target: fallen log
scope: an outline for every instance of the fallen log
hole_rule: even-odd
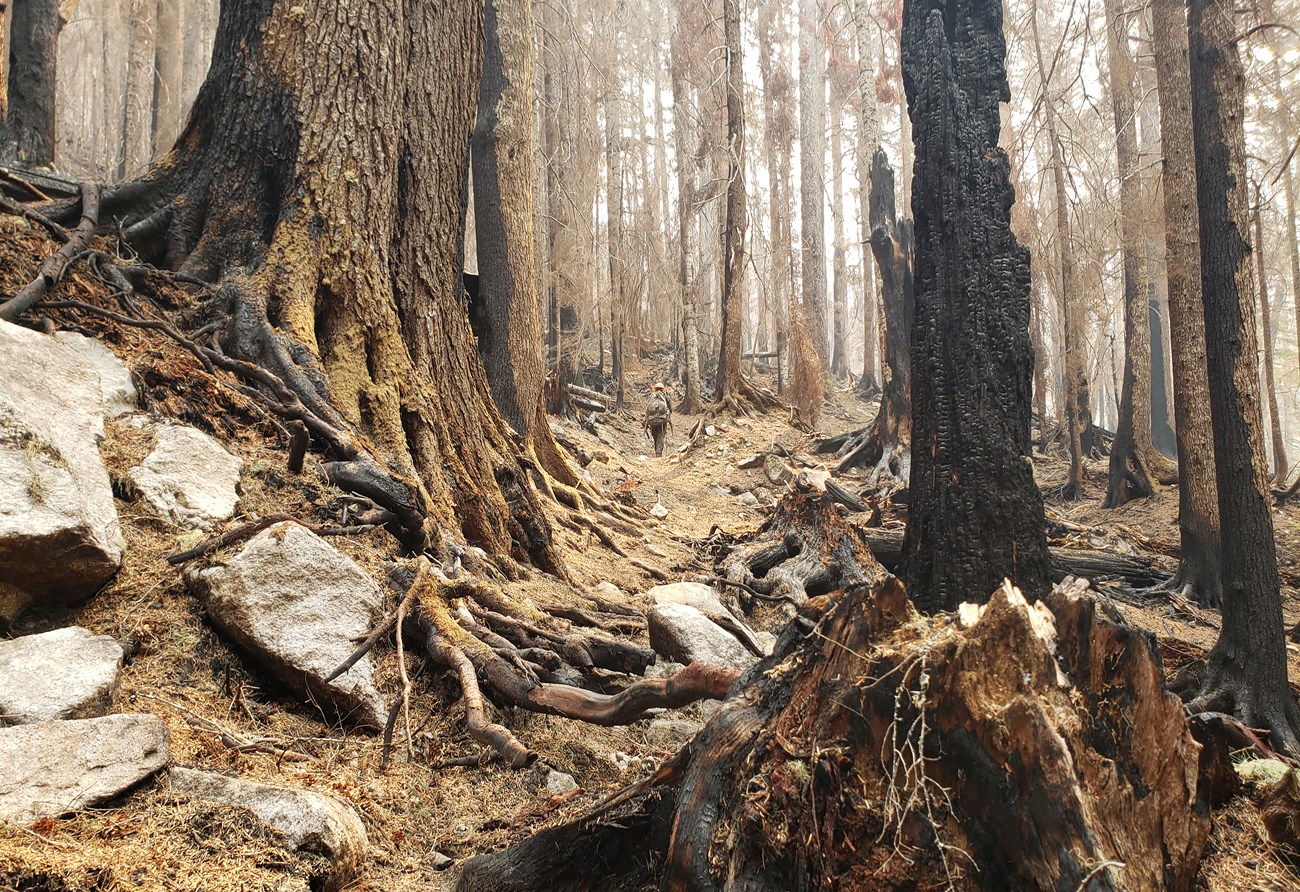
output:
[[[1070,576],[1092,579],[1114,579],[1135,587],[1150,587],[1166,581],[1169,576],[1153,560],[1101,551],[1058,547],[1050,547],[1052,579],[1058,582]],[[860,532],[877,560],[888,570],[894,572],[902,558],[903,531],[868,528],[859,528]]]
[[[603,405],[607,405],[615,400],[613,396],[595,390],[571,383],[566,385],[571,397],[580,397],[589,402],[599,403]]]

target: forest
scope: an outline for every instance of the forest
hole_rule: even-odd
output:
[[[1076,890],[1292,890],[1300,887],[1300,37],[1294,0],[796,0],[462,0],[0,0],[0,890]]]

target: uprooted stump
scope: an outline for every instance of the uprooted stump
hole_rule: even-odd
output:
[[[1198,752],[1178,700],[1162,688],[1162,665],[1151,638],[1110,615],[1077,580],[1069,581],[1033,607],[1009,584],[996,591],[987,606],[926,619],[914,613],[898,580],[888,577],[805,605],[805,615],[830,602],[810,633],[791,623],[772,655],[749,674],[697,738],[649,779],[617,794],[575,823],[551,828],[506,850],[470,860],[459,883],[462,891],[641,889],[648,881],[666,889],[842,889],[1192,890],[1210,825],[1197,789]],[[582,855],[603,851],[599,874]]]
[[[885,574],[859,530],[834,511],[834,496],[807,482],[796,481],[785,493],[772,515],[762,526],[752,543],[736,548],[721,562],[719,576],[738,590],[740,603],[747,608],[753,600],[786,601],[797,605],[812,597],[866,582],[876,581]]]

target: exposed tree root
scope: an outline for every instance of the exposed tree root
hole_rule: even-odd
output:
[[[836,594],[807,635],[788,628],[773,654],[745,679],[697,738],[650,778],[617,794],[574,823],[549,829],[504,851],[472,858],[460,880],[459,890],[626,889],[757,890],[1068,889],[1190,890],[1210,828],[1197,788],[1197,748],[1176,699],[1163,692],[1161,667],[1150,638],[1111,618],[1075,583],[1053,592],[1047,609],[1028,605],[1008,587],[959,624],[916,617],[899,582],[880,575],[874,583]],[[603,847],[625,859],[582,877],[567,864]],[[665,801],[674,812],[666,836],[663,829]]]
[[[12,298],[0,305],[0,320],[14,322],[40,300],[60,280],[73,259],[87,249],[98,225],[100,206],[100,186],[87,184],[82,187],[82,215],[79,223],[60,249],[43,262],[35,278]]]
[[[883,572],[858,528],[844,521],[832,507],[833,498],[806,483],[796,483],[786,491],[773,514],[760,529],[754,542],[736,548],[720,562],[719,575],[729,583],[739,587],[742,606],[747,606],[758,595],[763,600],[786,599],[797,605],[814,596],[877,579]]]
[[[1118,508],[1132,500],[1153,497],[1160,489],[1159,481],[1150,464],[1147,457],[1130,435],[1122,447],[1118,440],[1111,451],[1109,476],[1107,493],[1103,501],[1103,508]]]
[[[694,448],[706,439],[705,429],[718,418],[724,416],[747,417],[756,412],[766,412],[779,408],[783,405],[780,399],[769,390],[754,383],[745,376],[740,375],[733,391],[706,407],[703,413],[688,430],[684,452]]]
[[[1292,758],[1300,758],[1300,711],[1288,685],[1262,685],[1250,677],[1257,661],[1255,654],[1239,654],[1224,646],[1225,636],[1221,636],[1219,642],[1199,664],[1188,665],[1181,674],[1181,693],[1188,698],[1188,709],[1192,712],[1221,712],[1237,717],[1246,727],[1268,729],[1269,748]],[[1277,690],[1277,696],[1272,698],[1267,692],[1271,689]]]

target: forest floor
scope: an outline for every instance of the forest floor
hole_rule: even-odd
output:
[[[421,670],[412,694],[410,739],[399,723],[393,762],[382,770],[380,739],[332,727],[309,707],[264,679],[213,631],[166,555],[196,544],[196,534],[181,534],[128,501],[118,501],[127,547],[124,568],[98,597],[72,614],[34,618],[21,633],[75,623],[123,642],[129,655],[113,711],[155,713],[171,728],[173,761],[330,793],[353,804],[367,826],[370,858],[362,877],[349,889],[407,892],[453,888],[458,862],[578,815],[605,796],[653,771],[685,738],[653,731],[649,720],[610,729],[507,708],[498,717],[542,757],[530,768],[516,771],[491,758],[478,765],[449,764],[482,754],[464,730],[458,685],[446,672]],[[556,524],[554,531],[580,590],[612,582],[631,606],[646,608],[645,592],[658,582],[712,575],[714,561],[703,545],[716,528],[733,537],[756,530],[779,491],[759,469],[738,470],[737,461],[776,444],[805,459],[813,437],[790,426],[784,413],[714,420],[715,432],[684,454],[677,451],[694,419],[678,417],[664,458],[657,458],[640,428],[641,403],[655,368],[634,371],[629,410],[599,419],[593,433],[571,421],[555,421],[557,434],[591,459],[585,468],[604,491],[648,508],[660,502],[668,514],[638,538],[611,531],[623,557],[590,535]],[[163,777],[115,803],[29,828],[0,827],[0,889],[82,889],[306,890],[300,866],[275,835],[239,812],[176,800]],[[84,316],[83,329],[100,337],[132,367],[148,410],[203,428],[245,459],[240,515],[232,523],[280,511],[316,524],[332,517],[336,496],[309,465],[301,476],[286,472],[282,436],[245,398],[202,372],[188,354],[153,334]],[[1071,504],[1049,503],[1050,516],[1069,523],[1070,534],[1053,544],[1151,554],[1172,572],[1177,544],[1176,489],[1112,512],[1100,510],[1105,460],[1089,461],[1087,499]],[[1251,801],[1243,795],[1215,813],[1215,829],[1199,887],[1205,890],[1295,890],[1300,880],[1273,852]],[[1219,617],[1186,604],[1102,584],[1130,621],[1158,635],[1169,672],[1214,644]],[[0,247],[0,270],[0,293],[12,293],[36,271],[45,239],[0,215]],[[1288,624],[1300,617],[1300,507],[1275,513]],[[380,579],[394,541],[378,530],[330,541]],[[820,433],[829,434],[865,425],[877,408],[841,390],[822,415]],[[112,423],[102,450],[115,480],[140,458],[142,445],[127,424]],[[106,301],[99,284],[74,272],[60,287],[60,298]],[[390,697],[400,688],[395,650],[388,643],[379,652],[378,685]],[[222,733],[302,752],[301,761],[230,748]],[[551,603],[574,597],[565,587],[536,574],[520,591]],[[1064,455],[1037,456],[1039,480],[1048,492],[1065,477]],[[676,712],[687,732],[717,707],[707,701]],[[573,776],[579,789],[553,796],[545,783],[552,769]],[[901,529],[906,516],[890,507],[877,522]],[[1291,682],[1300,684],[1300,653],[1290,651]],[[439,853],[453,860],[449,870],[431,869]],[[759,629],[777,619],[771,610],[754,619]],[[183,304],[183,292],[165,292],[161,298]],[[758,507],[741,504],[746,492],[754,492]]]

